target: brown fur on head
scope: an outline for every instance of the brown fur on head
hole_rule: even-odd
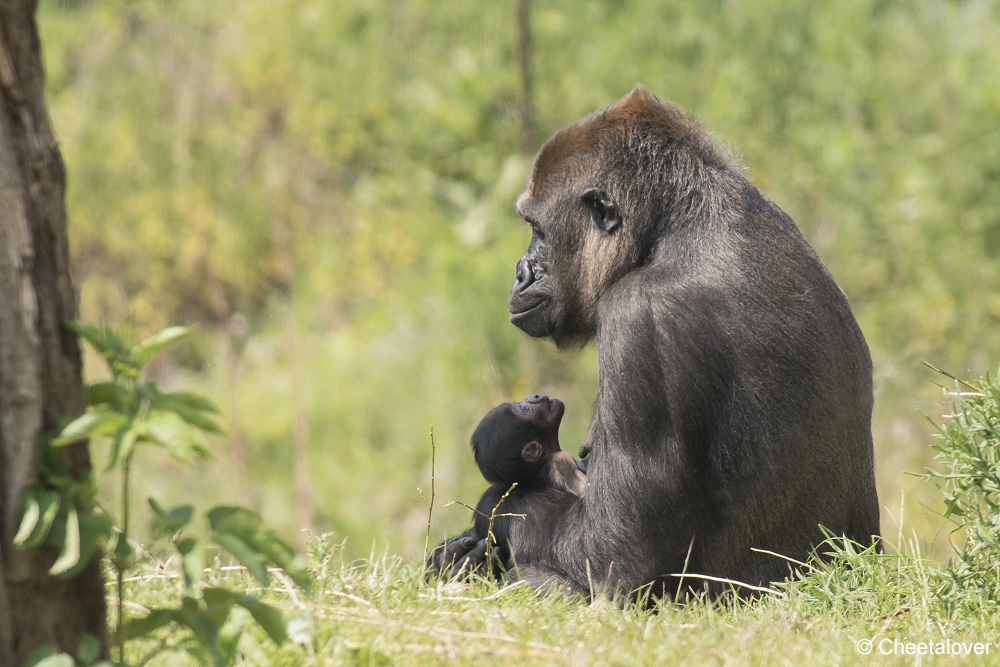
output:
[[[661,235],[666,211],[655,208],[684,192],[671,192],[671,172],[693,168],[729,168],[729,161],[700,126],[680,110],[637,86],[628,96],[555,134],[540,150],[527,187],[516,203],[519,214],[533,226],[532,242],[518,266],[518,276],[510,297],[511,321],[532,336],[550,336],[561,345],[587,340],[595,334],[597,305],[602,294],[621,277],[642,263],[650,251],[653,239]]]
[[[537,196],[549,175],[558,167],[575,156],[590,156],[600,159],[602,155],[627,143],[635,127],[642,126],[646,130],[656,133],[661,140],[688,141],[695,143],[700,151],[715,152],[715,148],[696,121],[674,106],[663,101],[639,85],[623,98],[556,133],[542,148],[536,158],[527,189],[522,198]]]

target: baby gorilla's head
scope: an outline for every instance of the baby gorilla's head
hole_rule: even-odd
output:
[[[486,480],[493,484],[525,483],[536,479],[552,456],[559,451],[558,430],[565,408],[561,401],[537,394],[528,397],[522,402],[501,404],[489,412],[480,423],[472,435],[472,446],[476,462]]]

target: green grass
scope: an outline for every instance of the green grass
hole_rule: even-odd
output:
[[[478,580],[468,583],[425,580],[421,561],[387,554],[355,560],[330,534],[311,540],[308,557],[317,586],[307,595],[278,570],[269,589],[263,589],[243,569],[216,562],[206,573],[204,585],[229,587],[256,595],[284,610],[292,640],[279,648],[270,642],[244,611],[236,610],[221,634],[238,643],[242,664],[286,666],[311,665],[534,664],[553,665],[803,665],[810,667],[852,664],[1000,664],[1000,376],[985,376],[946,394],[954,409],[938,429],[938,469],[925,477],[936,484],[945,502],[944,515],[958,532],[952,533],[953,555],[946,563],[926,556],[928,543],[914,530],[907,538],[901,524],[894,539],[884,539],[884,553],[832,538],[819,549],[830,557],[798,567],[798,576],[752,602],[727,594],[713,600],[694,599],[680,605],[668,601],[650,608],[617,604],[597,594],[593,602],[556,595],[541,596],[525,587]],[[184,588],[172,562],[160,563],[148,553],[137,574],[127,582],[128,614],[143,615],[145,608],[175,606]],[[140,664],[157,644],[130,643],[129,664]],[[148,665],[182,665],[186,656],[175,651],[157,654]],[[184,635],[160,636],[163,646],[178,645]],[[906,654],[921,648],[933,655]]]
[[[839,548],[833,561],[808,568],[800,579],[780,585],[780,592],[749,603],[731,596],[712,601],[696,600],[683,605],[666,603],[649,610],[629,605],[623,608],[603,598],[592,603],[558,596],[541,596],[519,585],[503,587],[485,580],[469,583],[425,582],[420,564],[389,555],[344,562],[341,548],[327,539],[316,539],[311,550],[311,566],[319,584],[310,596],[294,588],[279,574],[270,590],[263,590],[240,569],[223,569],[218,562],[205,577],[208,585],[222,584],[259,595],[286,612],[295,642],[278,648],[242,616],[230,620],[231,629],[246,623],[248,631],[239,642],[245,665],[366,665],[479,664],[628,665],[837,665],[873,662],[880,664],[915,664],[916,656],[878,654],[881,639],[905,642],[1000,642],[1000,611],[985,604],[974,591],[953,588],[939,563],[922,558],[913,540],[901,552],[891,545],[885,554]],[[142,607],[175,604],[181,588],[171,565],[148,560],[141,575],[128,582],[129,610],[140,615]],[[1000,648],[990,647],[990,656],[923,656],[952,665],[1000,661]],[[149,665],[183,665],[185,656],[167,652],[150,661]],[[874,656],[861,656],[856,645],[866,638],[874,641]],[[131,660],[139,660],[148,647],[132,646]]]

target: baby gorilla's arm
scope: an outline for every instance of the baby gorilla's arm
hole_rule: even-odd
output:
[[[582,498],[585,493],[587,482],[587,477],[578,467],[575,459],[568,452],[558,451],[552,455],[549,461],[547,474],[549,484]]]

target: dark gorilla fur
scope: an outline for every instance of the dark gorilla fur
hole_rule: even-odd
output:
[[[534,230],[510,296],[511,322],[532,336],[553,338],[561,346],[597,339],[600,370],[595,412],[581,455],[589,453],[588,488],[584,497],[538,495],[536,502],[521,503],[527,520],[511,522],[510,535],[517,575],[537,587],[559,584],[569,591],[634,591],[649,584],[656,595],[679,590],[675,574],[684,571],[760,585],[789,576],[789,562],[751,549],[756,548],[803,560],[825,539],[820,527],[869,545],[880,531],[871,435],[872,367],[867,346],[843,293],[789,217],[757,189],[693,119],[639,87],[618,102],[559,132],[541,150],[517,210]],[[482,556],[476,528],[440,546],[431,559],[436,568],[477,564]],[[711,584],[712,593],[729,586]]]

